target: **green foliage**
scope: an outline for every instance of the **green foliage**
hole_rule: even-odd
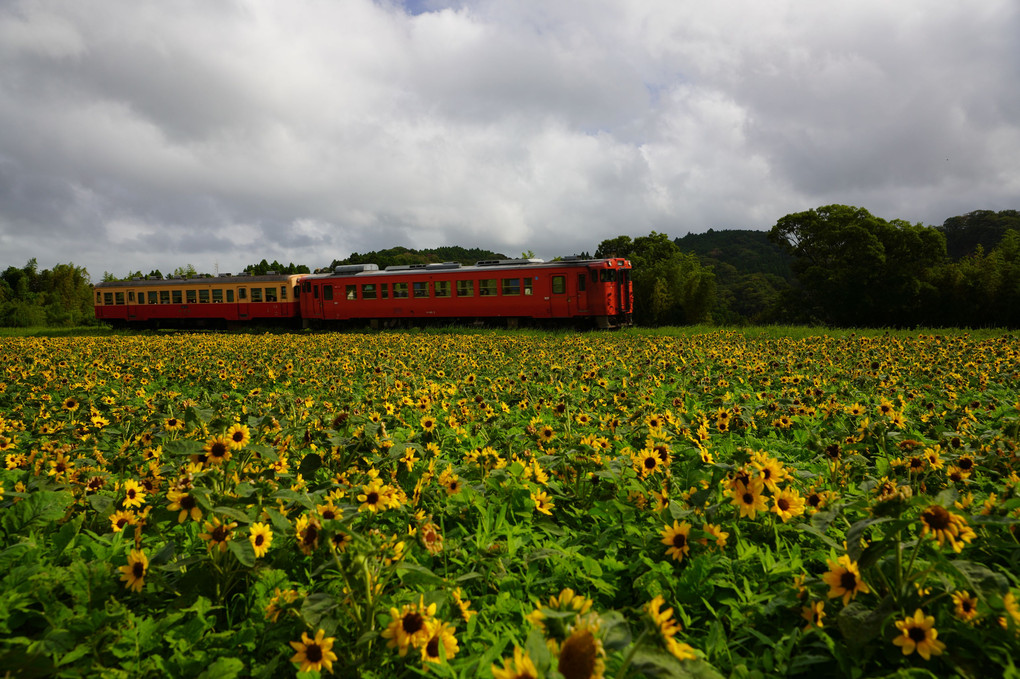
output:
[[[309,267],[305,265],[297,265],[290,263],[287,265],[283,265],[276,260],[269,264],[264,257],[259,263],[248,266],[246,270],[251,272],[255,275],[266,275],[270,270],[278,274],[297,274],[310,273]]]
[[[330,269],[342,265],[375,263],[381,270],[388,266],[450,262],[459,262],[465,265],[472,265],[478,261],[493,259],[504,259],[508,257],[503,254],[477,248],[465,248],[457,246],[451,246],[417,250],[399,246],[392,248],[360,254],[355,252],[345,259],[332,261]]]
[[[935,292],[927,277],[930,270],[946,259],[945,239],[941,232],[919,224],[913,225],[901,220],[886,221],[861,208],[842,205],[832,205],[784,216],[772,229],[769,236],[793,255],[792,267],[800,285],[792,302],[804,310],[805,314],[826,323],[843,326],[908,326],[923,322],[923,303],[931,298]]]
[[[986,251],[993,249],[1002,239],[1008,230],[1020,230],[1020,210],[1005,210],[998,212],[987,210],[977,210],[966,214],[947,219],[939,229],[945,235],[948,254],[953,260],[958,260],[966,256],[976,254],[979,247]]]
[[[92,291],[90,278],[86,269],[72,264],[59,264],[50,269],[39,271],[34,257],[23,268],[9,267],[0,275],[0,326],[9,327],[69,327],[93,323],[94,319],[91,297]]]
[[[596,257],[620,256],[628,258],[633,266],[632,277],[634,292],[635,322],[641,325],[672,325],[708,322],[712,320],[711,313],[716,292],[715,276],[709,269],[703,266],[696,255],[683,252],[667,235],[653,232],[648,236],[632,239],[626,235],[603,241],[595,253]]]

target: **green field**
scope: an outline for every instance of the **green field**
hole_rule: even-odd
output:
[[[222,334],[20,331],[0,334],[0,666],[13,676],[241,676],[488,677],[887,676],[1016,676],[1019,620],[1020,340],[999,331],[834,331],[798,328],[692,328],[597,333],[450,330],[379,333]]]

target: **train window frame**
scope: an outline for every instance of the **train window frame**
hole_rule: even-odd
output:
[[[329,285],[323,285],[323,300],[328,301],[333,300],[333,286]]]
[[[115,292],[115,305],[124,305],[125,301],[124,292],[120,291],[121,292]]]
[[[146,304],[145,303],[145,295],[144,291],[139,291],[136,298],[136,303],[142,305]]]
[[[349,284],[345,286],[345,298],[350,301],[357,300],[357,284]]]
[[[504,296],[521,296],[521,278],[503,278],[501,281],[501,294]]]
[[[200,304],[206,304],[210,303],[210,291],[207,289],[202,289],[198,291],[198,299]]]
[[[278,302],[278,300],[275,286],[271,287],[265,287],[265,301],[268,303],[274,303]]]
[[[96,302],[94,302],[98,305],[102,305],[102,292],[97,290],[96,293]]]
[[[228,288],[226,291],[226,302],[229,303],[234,303],[234,289]]]
[[[164,289],[159,291],[159,304],[171,304],[171,290]]]
[[[389,285],[386,283],[380,283],[380,299],[389,299]]]
[[[617,280],[616,269],[602,269],[600,273],[600,282],[616,282]]]
[[[104,301],[104,305],[113,305],[114,297],[112,292],[103,293]]]
[[[223,289],[212,289],[211,294],[211,303],[223,303]]]
[[[183,291],[178,289],[179,290],[171,290],[172,303],[178,305],[183,304],[184,294],[183,296]]]
[[[287,287],[286,285],[281,285],[280,288],[280,300],[285,302],[288,298]]]
[[[128,303],[134,303],[135,299],[135,294],[133,290],[132,291],[128,291]]]
[[[148,304],[159,304],[159,296],[158,291],[148,291]]]
[[[406,299],[409,295],[409,287],[407,282],[395,282],[393,285],[393,299]]]
[[[552,294],[566,294],[566,275],[554,275],[551,280]]]
[[[187,289],[185,292],[185,299],[187,304],[197,304],[197,294],[195,289]]]
[[[478,291],[479,297],[486,296],[497,296],[497,279],[478,279]]]
[[[434,296],[437,298],[447,298],[451,297],[451,286],[450,281],[434,281]]]
[[[366,283],[361,285],[361,299],[366,300],[376,300],[378,295],[377,285],[373,283],[371,284]]]
[[[578,292],[586,292],[586,277],[584,273],[579,273],[577,276],[577,286]]]
[[[414,281],[412,284],[412,298],[428,298],[429,296],[428,281]]]
[[[474,297],[474,281],[469,279],[467,280],[456,280],[456,297]]]
[[[533,293],[533,281],[531,277],[525,277],[522,281],[523,289],[522,291],[525,296],[531,296]]]
[[[250,289],[250,297],[251,303],[262,303],[262,288],[258,287],[254,287]]]

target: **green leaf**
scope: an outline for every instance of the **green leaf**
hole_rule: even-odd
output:
[[[221,657],[209,666],[207,670],[198,675],[198,679],[232,679],[239,676],[245,670],[245,664],[239,659],[230,657],[224,658]]]
[[[315,453],[308,453],[303,457],[299,466],[298,471],[304,479],[311,479],[316,471],[322,466],[322,460],[321,456]]]
[[[216,506],[213,510],[216,514],[247,524],[251,522],[251,520],[247,514],[236,508],[224,506]]]
[[[256,559],[254,549],[249,540],[242,538],[243,539],[231,540],[227,542],[228,549],[237,559],[241,564],[249,568],[255,565]]]
[[[66,493],[47,491],[37,491],[32,493],[25,499],[8,508],[4,512],[2,522],[5,533],[10,536],[25,534],[33,528],[41,527],[58,519],[64,515],[66,508],[73,500],[70,495]]]

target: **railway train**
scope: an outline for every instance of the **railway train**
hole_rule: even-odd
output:
[[[98,320],[117,326],[176,327],[240,327],[253,324],[282,323],[311,328],[358,324],[382,327],[432,323],[504,323],[508,325],[566,323],[609,329],[632,324],[633,297],[630,262],[624,258],[586,259],[574,257],[550,261],[532,258],[489,260],[466,266],[456,262],[386,267],[381,270],[374,264],[344,265],[325,273],[286,275],[271,274],[116,281],[103,282],[94,286],[95,315]]]

